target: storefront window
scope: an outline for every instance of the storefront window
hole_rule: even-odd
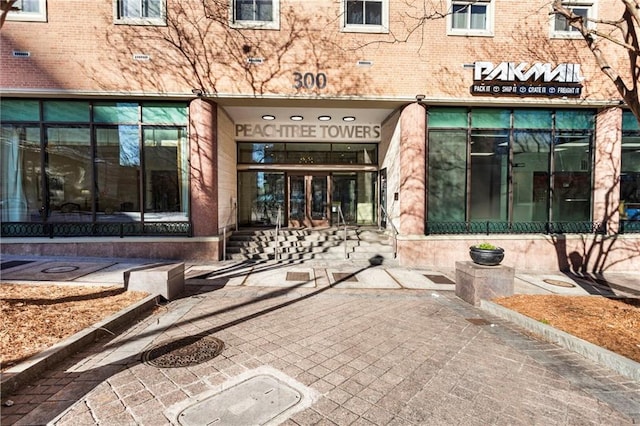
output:
[[[44,204],[42,193],[42,174],[40,152],[40,126],[15,124],[3,124],[1,129],[0,142],[0,158],[1,162],[0,187],[0,205],[2,222],[19,222],[42,221],[41,208]],[[3,100],[3,117],[6,106]]]
[[[591,216],[591,135],[586,132],[574,132],[558,131],[553,149],[552,200],[552,221],[589,221]]]
[[[593,110],[577,110],[519,109],[509,110],[485,108],[430,108],[428,118],[428,168],[427,221],[432,222],[495,222],[499,223],[565,221],[570,222],[589,221],[591,216],[591,185],[593,129]],[[542,229],[532,225],[530,229]]]
[[[636,221],[640,221],[640,125],[635,117],[630,111],[623,112],[621,171],[620,182],[620,212],[622,220]]]
[[[188,221],[188,146],[186,130],[188,119],[188,109],[186,103],[169,103],[101,102],[46,100],[4,100],[0,114],[2,121],[1,145],[2,149],[2,222],[128,222],[151,221]]]
[[[428,221],[464,221],[466,209],[466,157],[467,135],[466,130],[430,130],[429,135],[428,181]]]
[[[186,134],[182,128],[144,128],[145,197],[145,220],[162,221],[187,220],[188,192],[188,175]]]
[[[470,141],[471,145],[470,154],[470,204],[469,215],[471,221],[485,221],[489,220],[502,221],[507,219],[507,199],[508,193],[507,189],[508,167],[509,135],[508,130],[475,130],[471,132]]]
[[[47,127],[45,145],[45,167],[47,203],[46,213],[49,221],[58,222],[90,222],[92,218],[92,162],[89,126],[85,127]]]
[[[123,125],[116,127],[101,127],[96,129],[96,156],[94,161],[95,165],[97,206],[97,221],[137,221],[141,220],[140,197],[140,156],[138,127]]]

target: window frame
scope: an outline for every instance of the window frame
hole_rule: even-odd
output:
[[[447,23],[447,35],[454,36],[475,36],[494,37],[494,16],[495,0],[449,0],[448,5],[448,12],[446,17]],[[455,5],[467,5],[470,9],[472,6],[483,5],[486,7],[486,27],[483,29],[474,29],[470,28],[470,13],[466,28],[454,28],[453,9]]]
[[[38,22],[48,22],[47,11],[47,0],[38,0],[38,12],[9,11],[6,16],[6,21]]]
[[[236,8],[236,0],[229,1],[229,22],[231,28],[244,29],[242,28],[255,29],[280,30],[280,0],[271,0],[272,4],[272,21],[246,20],[236,20],[235,10]]]
[[[556,22],[558,18],[558,15],[552,13],[550,19],[550,38],[561,39],[581,39],[582,37],[580,32],[572,27],[568,30],[556,30]],[[571,0],[571,1],[562,1],[563,6],[570,8],[573,12],[573,9],[587,9],[587,19],[595,19],[597,16],[597,7],[596,0]],[[589,20],[586,25],[590,29],[595,29],[595,24]]]
[[[342,0],[340,3],[341,29],[342,32],[367,33],[389,33],[389,4],[390,0],[360,0],[364,2],[371,1],[382,3],[382,11],[381,24],[347,24],[347,2],[350,0]]]
[[[119,12],[121,4],[123,0],[113,0],[113,4],[114,24],[127,25],[135,25],[158,26],[166,26],[167,0],[154,0],[158,2],[161,9],[161,16],[158,18],[130,17],[120,16]],[[142,1],[144,0],[137,0]]]

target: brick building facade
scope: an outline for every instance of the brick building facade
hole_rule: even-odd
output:
[[[489,239],[507,249],[506,263],[525,269],[637,270],[640,265],[640,127],[575,31],[535,1],[512,2],[501,0],[431,2],[351,1],[231,1],[119,0],[97,2],[24,0],[20,11],[10,12],[1,31],[0,91],[2,96],[2,232],[4,253],[60,254],[220,260],[223,238],[238,227],[270,226],[279,221],[294,228],[335,225],[339,209],[349,224],[380,226],[397,231],[398,256],[402,265],[451,265],[465,256],[469,245]],[[573,5],[576,14],[613,20],[623,13],[618,1],[601,0]],[[625,51],[606,45],[615,65],[624,70]]]

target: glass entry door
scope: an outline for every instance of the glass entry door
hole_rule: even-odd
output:
[[[330,226],[330,221],[329,209],[330,203],[329,196],[330,192],[329,183],[329,177],[326,173],[317,175],[289,175],[289,226],[294,227],[313,227]]]

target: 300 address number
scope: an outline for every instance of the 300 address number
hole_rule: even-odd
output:
[[[293,72],[294,80],[294,88],[299,89],[303,88],[306,89],[313,89],[315,86],[319,89],[325,89],[327,82],[327,78],[326,74],[322,73],[312,74],[314,73],[308,72],[303,74],[299,72]]]

